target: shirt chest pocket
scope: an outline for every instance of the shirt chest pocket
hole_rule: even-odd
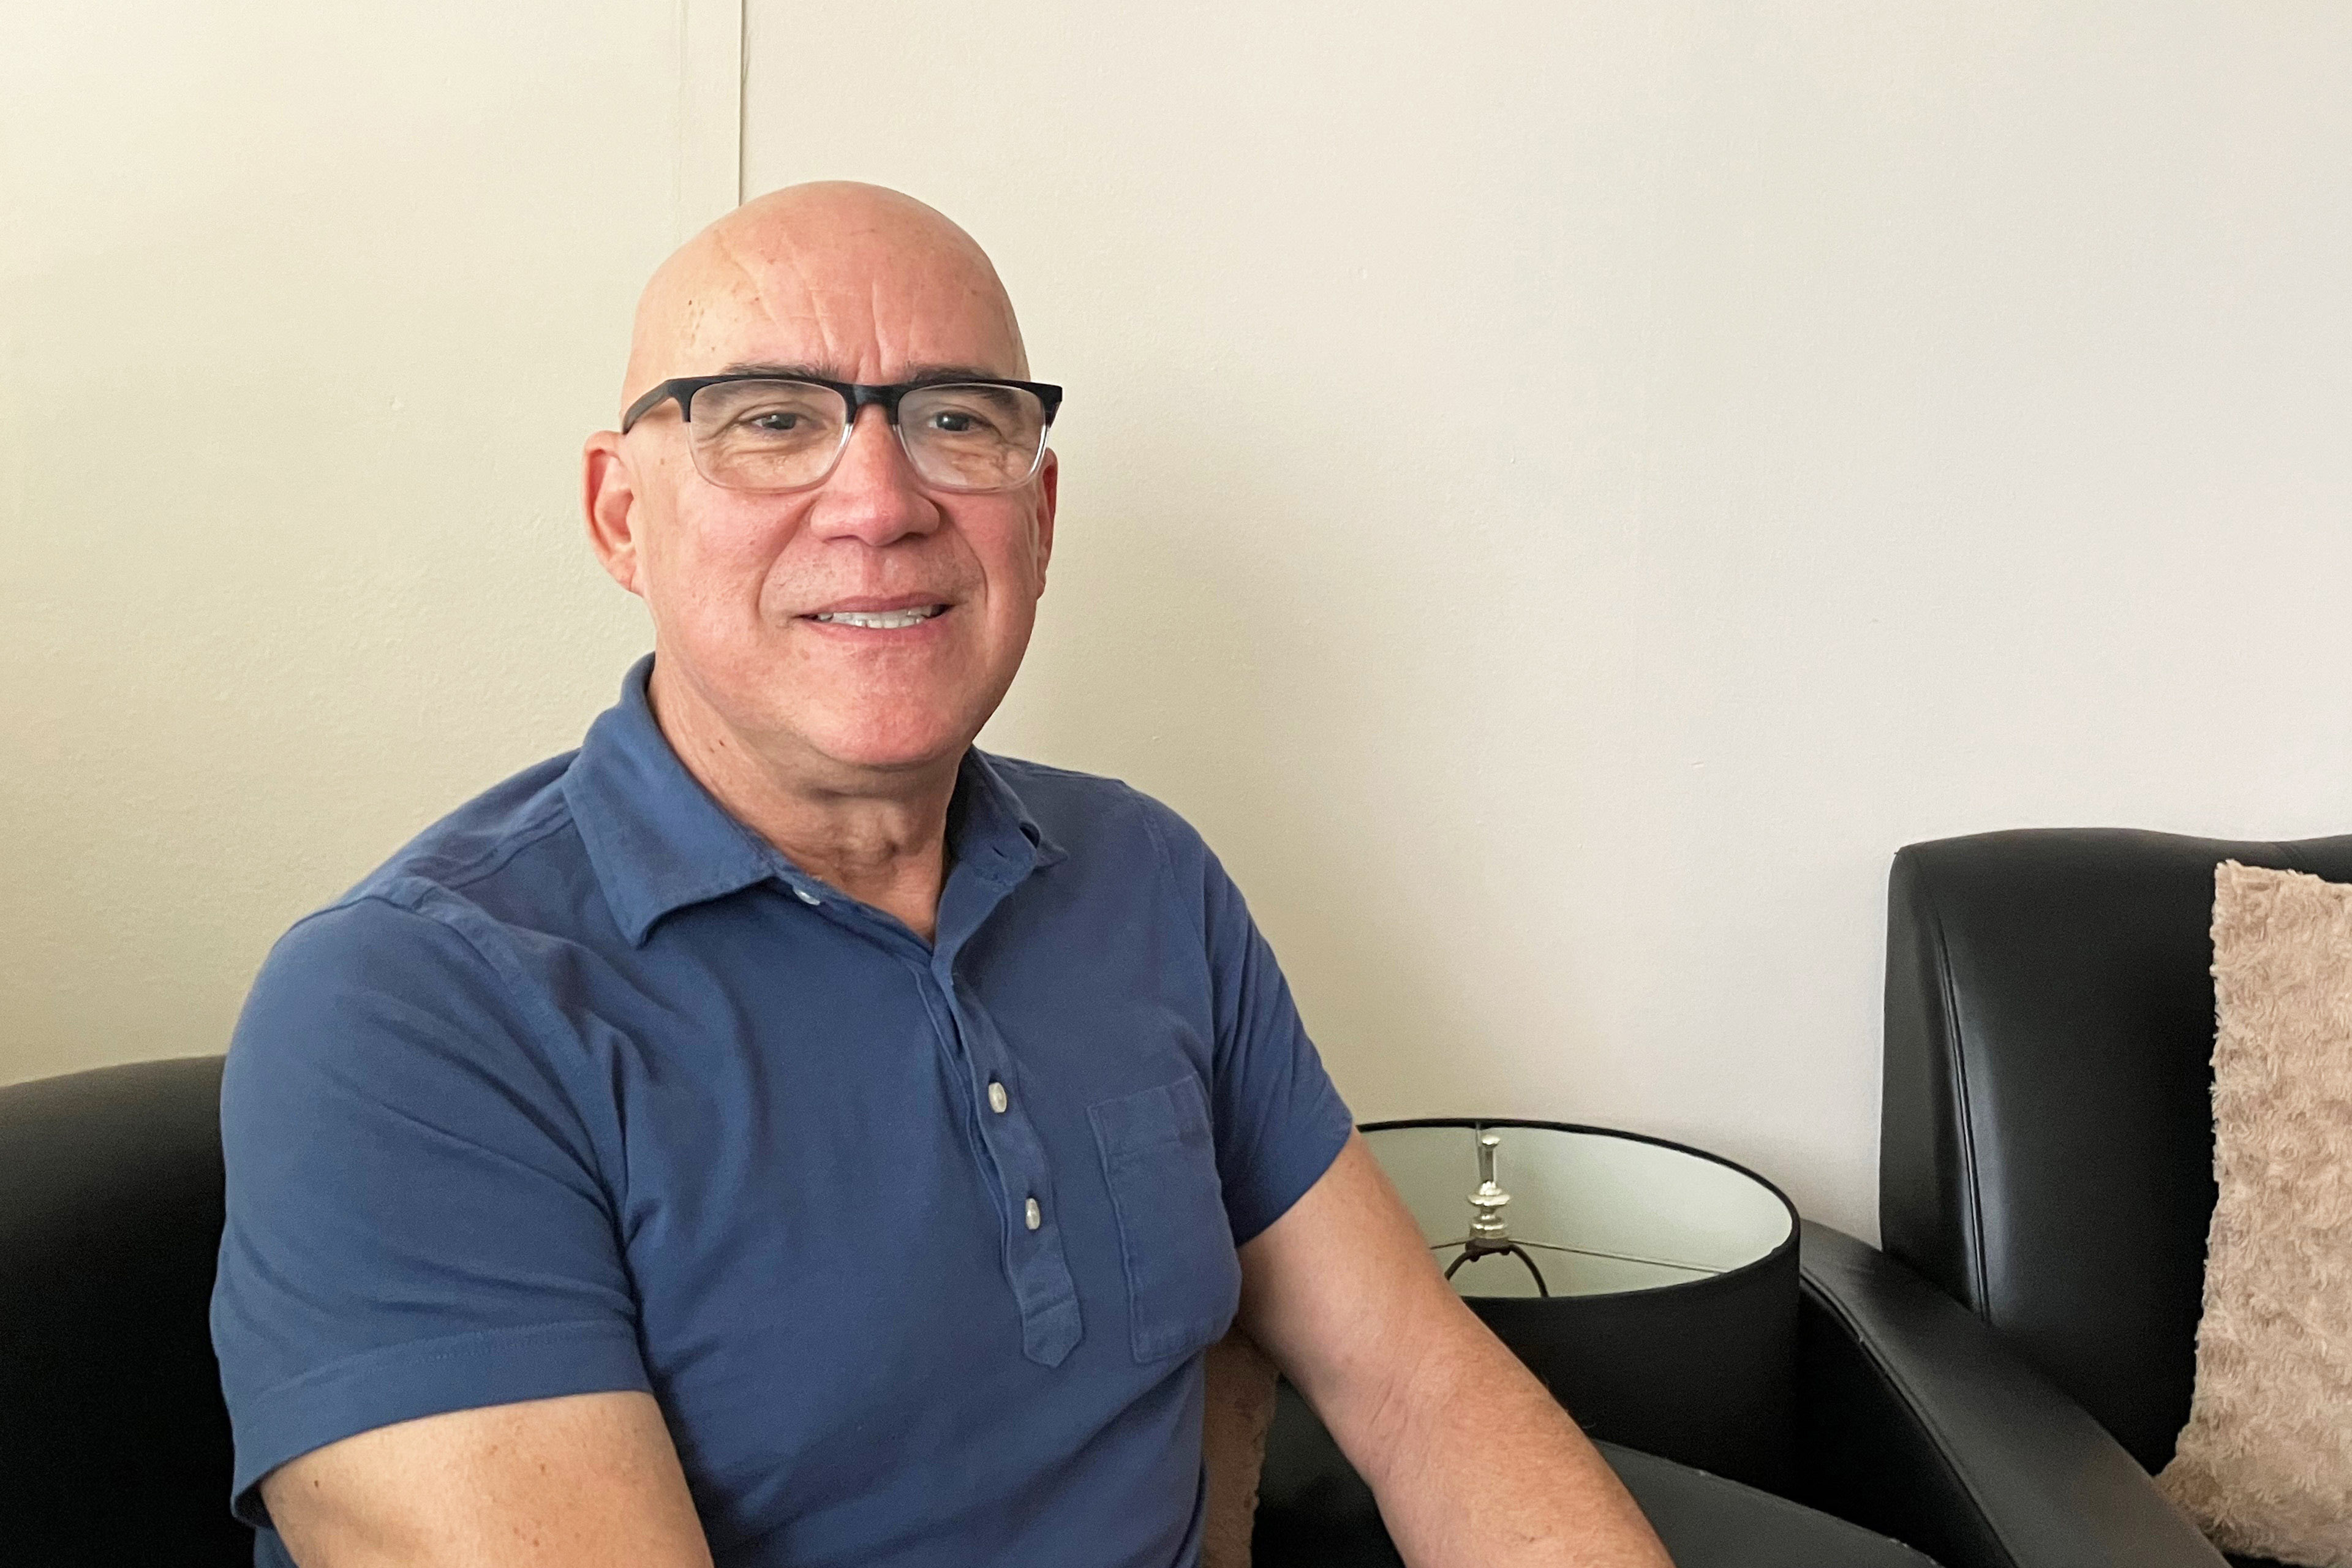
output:
[[[1097,1103],[1087,1108],[1117,1217],[1129,1300],[1132,1352],[1139,1363],[1190,1352],[1223,1336],[1239,1303],[1240,1268],[1223,1201],[1207,1103],[1199,1079],[1187,1077],[1176,1082]]]

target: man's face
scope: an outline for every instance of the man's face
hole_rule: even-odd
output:
[[[657,637],[656,700],[696,702],[770,758],[847,784],[860,773],[918,768],[960,755],[1003,696],[1027,647],[1050,551],[1056,474],[1051,454],[1037,477],[1012,491],[972,495],[929,488],[917,476],[878,406],[863,409],[836,468],[822,484],[799,492],[757,493],[722,489],[698,475],[674,402],[650,414],[617,444],[632,500],[625,550],[604,549],[607,569],[648,603]],[[685,280],[675,344],[635,356],[671,362],[633,370],[631,395],[663,378],[775,367],[842,382],[898,383],[950,371],[1018,379],[1027,371],[1015,328],[984,261],[916,227],[885,222],[863,232],[818,231],[814,241],[725,246]],[[838,612],[936,611],[916,625],[877,628],[815,617]]]

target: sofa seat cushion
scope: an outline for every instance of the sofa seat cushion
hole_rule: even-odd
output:
[[[1601,1443],[1601,1449],[1650,1519],[1678,1568],[1936,1568],[1931,1560],[1915,1550],[1846,1521],[1774,1495],[1634,1450]]]

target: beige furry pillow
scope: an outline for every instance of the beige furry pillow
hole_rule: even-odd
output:
[[[2158,1485],[2225,1549],[2319,1568],[2352,1568],[2352,889],[2304,874],[2244,867],[2233,861],[2218,866],[2212,930],[2218,1021],[2213,1099],[2219,1199],[2211,1220],[2191,1414]]]

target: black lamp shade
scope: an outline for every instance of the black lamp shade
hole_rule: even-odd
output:
[[[1625,1132],[1547,1121],[1448,1119],[1367,1123],[1365,1140],[1414,1215],[1441,1265],[1460,1264],[1452,1280],[1474,1310],[1538,1375],[1589,1434],[1769,1490],[1785,1492],[1791,1479],[1798,1325],[1797,1215],[1783,1194],[1750,1171],[1698,1150]],[[1494,1135],[1496,1184],[1510,1199],[1495,1212],[1519,1251],[1462,1258],[1471,1233],[1482,1133]]]

